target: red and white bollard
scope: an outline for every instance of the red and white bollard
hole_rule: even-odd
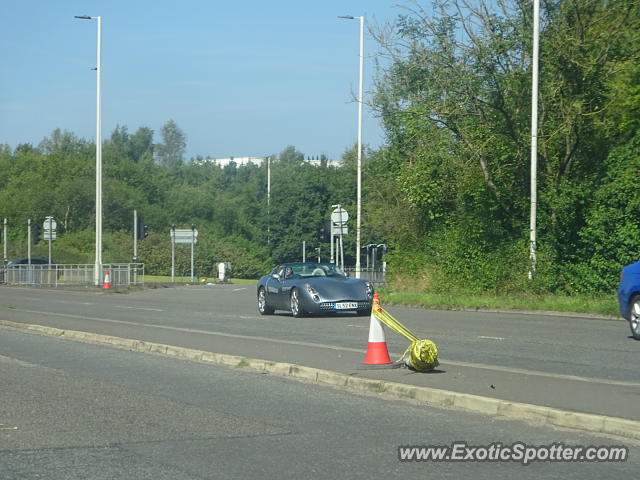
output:
[[[103,284],[103,289],[109,289],[111,288],[110,283],[110,271],[108,270],[106,270]]]
[[[384,331],[382,324],[377,319],[374,315],[374,312],[380,307],[379,296],[378,294],[374,294],[370,324],[368,347],[364,363],[368,365],[383,365],[393,363],[390,358],[388,352]]]

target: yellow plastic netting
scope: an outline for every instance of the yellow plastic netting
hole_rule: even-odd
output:
[[[406,362],[409,366],[417,371],[424,372],[430,371],[439,365],[438,358],[438,348],[434,342],[426,339],[419,339],[401,323],[381,307],[375,298],[372,310],[372,312],[376,319],[391,329],[409,339],[411,343],[407,349],[403,354],[399,361],[408,356]]]

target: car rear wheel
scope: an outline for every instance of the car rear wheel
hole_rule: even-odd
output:
[[[304,316],[304,312],[301,305],[300,299],[300,295],[298,289],[293,288],[291,292],[290,297],[290,307],[293,317],[299,318]]]
[[[264,288],[260,288],[258,295],[258,309],[261,315],[269,315],[274,313],[274,309],[267,304],[266,296],[266,292]]]
[[[640,340],[640,295],[634,295],[631,301],[631,304],[629,320],[631,332],[634,339]]]

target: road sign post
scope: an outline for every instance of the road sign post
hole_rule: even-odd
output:
[[[56,232],[57,224],[53,217],[54,216],[46,216],[43,224],[44,238],[46,240],[48,240],[48,254],[49,265],[53,264],[52,263],[52,240],[56,240]]]
[[[331,232],[332,244],[335,236],[338,236],[336,251],[336,263],[339,263],[339,266],[344,269],[344,259],[343,236],[347,234],[347,229],[346,224],[349,218],[348,212],[339,205],[333,205],[334,210],[332,211],[331,218],[332,228],[331,226],[332,234]]]
[[[174,224],[170,232],[170,236],[172,244],[172,282],[175,282],[175,244],[191,244],[191,279],[194,280],[194,263],[193,246],[197,243],[198,235],[198,231],[193,224],[191,229],[176,229]]]
[[[176,244],[197,244],[198,236],[198,230],[194,228],[195,229],[177,229],[173,228],[170,234]]]

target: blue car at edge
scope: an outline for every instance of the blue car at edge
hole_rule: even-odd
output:
[[[618,298],[620,313],[629,323],[633,339],[640,340],[640,260],[638,262],[625,266],[621,273],[618,291]]]

